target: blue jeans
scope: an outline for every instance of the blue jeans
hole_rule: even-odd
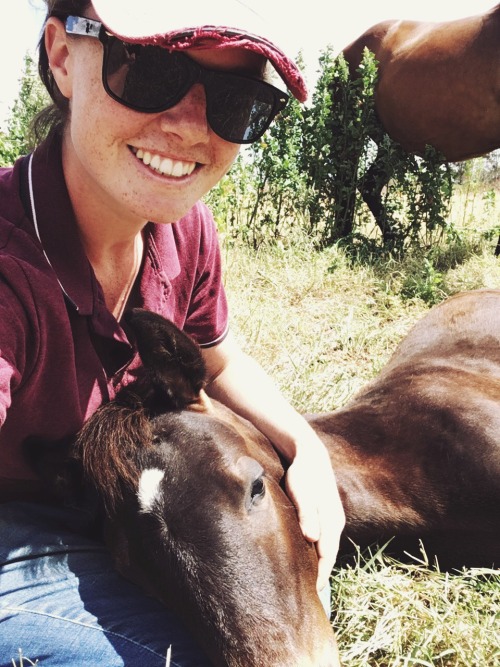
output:
[[[135,586],[116,574],[109,554],[103,545],[91,536],[89,515],[78,510],[25,503],[0,504],[0,667],[12,667],[13,663],[28,665],[38,659],[39,667],[140,667],[165,667],[167,650],[171,646],[171,665],[183,667],[206,667],[210,664],[180,621],[158,602],[146,596]],[[19,659],[19,648],[25,660]]]

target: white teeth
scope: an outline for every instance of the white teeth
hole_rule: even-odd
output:
[[[172,160],[168,158],[164,158],[161,162],[159,170],[164,174],[169,174],[173,172],[173,162]]]
[[[176,162],[174,165],[172,172],[172,176],[179,177],[183,175],[184,167],[184,165],[180,162]]]
[[[189,175],[194,171],[196,164],[193,162],[174,161],[169,158],[162,158],[156,154],[152,154],[148,151],[144,151],[143,149],[138,149],[133,151],[138,159],[157,172],[165,175],[177,178],[187,175]]]

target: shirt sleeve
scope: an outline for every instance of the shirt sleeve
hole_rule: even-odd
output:
[[[212,214],[204,204],[198,204],[198,213],[200,220],[200,229],[198,262],[195,280],[185,323],[184,330],[195,339],[202,348],[211,347],[220,343],[228,333],[228,308],[226,295],[223,284],[221,255],[217,230]]]
[[[7,411],[12,403],[12,394],[19,386],[26,371],[27,361],[25,336],[30,327],[24,312],[20,306],[18,298],[10,288],[8,277],[6,280],[4,268],[7,263],[2,257],[2,271],[0,271],[0,426],[5,422]]]

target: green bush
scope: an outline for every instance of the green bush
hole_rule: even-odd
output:
[[[25,56],[22,76],[20,80],[20,91],[9,114],[6,133],[0,133],[0,166],[5,166],[13,164],[17,158],[28,153],[32,150],[34,141],[31,131],[31,124],[36,115],[49,103],[49,97],[38,76],[37,67],[28,52]]]

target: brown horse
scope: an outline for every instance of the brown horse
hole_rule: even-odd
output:
[[[372,26],[342,51],[351,71],[351,77],[356,77],[365,47],[372,52],[378,62],[378,79],[375,91],[375,109],[384,131],[408,153],[424,154],[426,146],[432,146],[448,161],[461,161],[486,154],[500,147],[500,4],[482,14],[448,22],[433,23],[402,20],[388,20]],[[391,177],[391,173],[384,173],[376,160],[367,176],[363,197],[377,219],[382,215],[381,190]]]
[[[83,468],[87,482],[96,488],[105,510],[106,538],[120,571],[176,610],[185,620],[215,665],[229,667],[339,666],[334,637],[315,590],[316,553],[300,534],[295,512],[282,489],[284,469],[269,442],[248,423],[203,394],[204,368],[197,346],[160,316],[138,309],[129,318],[144,365],[137,378],[87,422],[70,454],[72,467]],[[422,538],[426,548],[448,564],[491,565],[500,563],[500,532],[497,527],[500,492],[500,291],[487,290],[460,294],[430,311],[405,338],[381,374],[345,407],[329,414],[310,416],[310,421],[330,450],[347,516],[345,536],[364,546],[397,536],[403,549],[414,539]],[[63,453],[57,448],[48,454],[48,477],[60,474],[53,462]]]

